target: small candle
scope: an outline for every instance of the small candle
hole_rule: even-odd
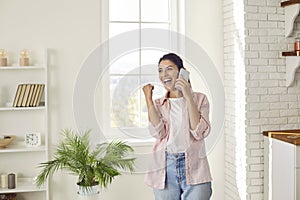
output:
[[[20,66],[29,66],[29,63],[28,50],[25,49],[21,51],[21,58],[20,56],[19,62]]]
[[[16,181],[15,174],[11,173],[9,174],[8,175],[8,189],[12,189],[16,188]]]
[[[1,49],[0,52],[0,66],[7,66],[7,62],[6,51],[3,49]]]
[[[7,174],[1,174],[1,187],[3,188],[7,188],[8,186],[8,181]]]

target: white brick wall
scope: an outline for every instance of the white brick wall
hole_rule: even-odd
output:
[[[240,27],[237,23],[243,16],[236,15],[236,5],[241,0],[224,0],[224,55],[226,104],[225,153],[225,199],[237,199],[258,200],[263,199],[263,137],[261,133],[265,130],[286,129],[300,129],[300,74],[298,69],[294,86],[287,88],[285,85],[285,57],[281,57],[281,52],[293,49],[294,38],[300,31],[300,17],[297,18],[293,34],[291,38],[284,38],[284,9],[280,7],[281,0],[244,0],[244,22],[243,27]],[[238,95],[239,88],[243,88],[243,85],[237,83],[237,70],[245,70],[245,95],[245,116],[238,116],[237,109],[242,107],[239,101],[244,101]],[[246,166],[246,170],[245,174],[246,178],[245,185],[239,185],[237,182],[241,175],[237,170],[239,168],[238,161],[245,162]],[[237,133],[236,124],[239,117],[245,117],[245,130]],[[240,142],[245,142],[245,153],[246,157],[237,154],[235,147]],[[244,56],[244,65],[236,64],[236,54],[239,53]],[[245,28],[245,40],[241,41],[242,37],[237,37],[240,28]],[[233,46],[237,43],[243,47],[238,50]],[[242,189],[244,186],[246,189],[246,195]],[[241,139],[246,141],[237,141],[238,137]]]
[[[238,83],[237,77],[238,73],[237,67],[244,71],[245,69],[244,64],[237,64],[235,61],[239,59],[244,60],[244,54],[243,47],[244,38],[239,35],[240,34],[239,29],[244,28],[244,23],[238,24],[233,17],[237,11],[233,0],[226,0],[224,3],[224,70],[224,78],[225,95],[226,100],[225,105],[225,156],[225,195],[224,199],[236,200],[241,199],[240,193],[242,189],[237,185],[241,185],[240,180],[242,180],[237,178],[240,173],[239,168],[241,165],[236,161],[240,159],[237,153],[239,150],[236,138],[237,130],[236,126],[240,123],[238,113],[239,108],[243,107],[246,105],[239,100],[239,93],[245,93],[245,91],[239,91],[237,86],[244,83]],[[247,24],[248,27],[258,28],[258,22],[254,21],[249,21]],[[255,59],[259,58],[259,52],[248,52],[248,56]],[[252,37],[247,40],[257,44],[259,44],[259,37]],[[259,99],[255,96],[248,98],[252,101],[258,101]],[[258,117],[259,113],[253,113],[248,117]],[[258,86],[258,83],[252,82],[253,86]],[[242,181],[242,185],[246,185],[246,180]],[[248,10],[253,10],[253,7],[248,7]],[[246,151],[244,151],[244,155],[246,155]],[[244,160],[244,164],[246,164],[246,160]]]

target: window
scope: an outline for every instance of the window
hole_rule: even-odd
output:
[[[143,97],[142,86],[149,82],[155,85],[154,98],[162,96],[165,92],[163,86],[159,83],[157,71],[157,62],[162,55],[168,53],[168,50],[145,48],[141,45],[144,38],[141,32],[140,33],[134,42],[139,43],[138,48],[125,53],[113,60],[110,56],[118,47],[109,44],[108,56],[111,63],[99,83],[99,87],[102,105],[101,108],[100,125],[108,137],[129,138],[144,138],[148,136],[148,132],[146,128],[148,124],[147,108]],[[105,0],[109,12],[107,13],[103,7],[101,12],[107,16],[102,16],[102,22],[107,28],[103,27],[102,35],[108,39],[113,40],[120,34],[135,30],[141,30],[145,28],[154,28],[167,30],[178,31],[179,27],[183,27],[178,23],[185,20],[178,20],[179,16],[179,4],[177,0]]]

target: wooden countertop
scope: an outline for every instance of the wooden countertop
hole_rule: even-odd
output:
[[[300,129],[296,129],[294,130],[279,130],[267,131],[263,131],[262,135],[269,137],[280,140],[286,142],[296,145],[300,145]]]

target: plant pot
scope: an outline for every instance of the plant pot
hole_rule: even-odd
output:
[[[100,189],[99,185],[94,185],[96,186],[86,187],[82,186],[78,186],[78,200],[99,200],[100,198]]]
[[[79,194],[78,193],[77,198],[79,200],[100,200],[100,194],[96,194],[84,196]]]

